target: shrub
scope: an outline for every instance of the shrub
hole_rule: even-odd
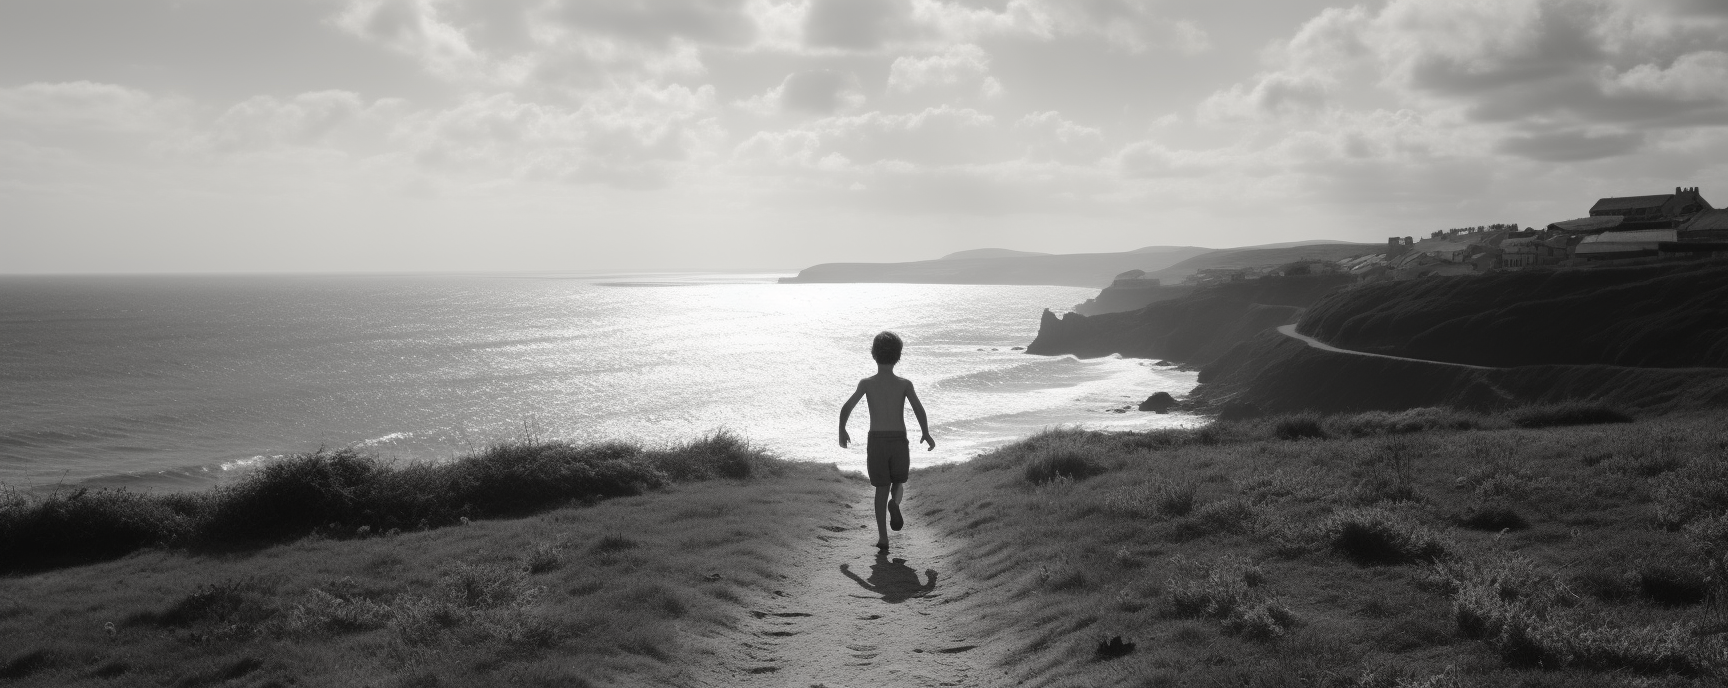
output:
[[[1322,426],[1321,418],[1316,414],[1301,414],[1278,418],[1273,422],[1272,435],[1280,440],[1315,439],[1322,439],[1327,438],[1328,434]]]
[[[1167,536],[1174,541],[1188,541],[1219,533],[1242,534],[1254,531],[1261,518],[1261,511],[1244,499],[1232,498],[1210,502],[1195,510],[1191,516],[1171,522]]]
[[[1373,411],[1354,414],[1337,415],[1327,418],[1323,426],[1332,435],[1357,437],[1390,434],[1403,434],[1436,430],[1466,430],[1493,427],[1494,422],[1476,413],[1448,408],[1432,407],[1419,407],[1396,412]]]
[[[178,504],[159,498],[123,490],[91,490],[80,488],[67,491],[57,490],[41,498],[31,499],[15,492],[0,495],[0,550],[7,553],[0,570],[19,570],[86,563],[117,557],[144,547],[177,544],[186,541],[197,525],[196,517],[174,508]]]
[[[1198,484],[1192,481],[1160,481],[1116,489],[1105,498],[1105,508],[1130,515],[1172,517],[1184,516],[1192,512],[1196,503]]]
[[[553,543],[543,542],[535,544],[529,551],[525,562],[529,573],[541,573],[558,568],[562,561],[562,552],[560,547]]]
[[[1549,405],[1521,407],[1510,412],[1510,421],[1519,427],[1531,428],[1631,422],[1633,418],[1625,413],[1599,402],[1571,401]]]
[[[606,554],[624,551],[638,547],[640,544],[634,540],[620,536],[608,535],[599,539],[591,547],[591,551],[595,554]]]
[[[1680,606],[1698,604],[1705,601],[1710,591],[1710,581],[1703,571],[1665,562],[1645,564],[1636,573],[1639,592],[1641,596],[1657,604],[1668,606]]]
[[[718,434],[651,452],[621,442],[581,445],[566,442],[520,441],[497,443],[475,454],[445,463],[390,464],[352,450],[320,451],[270,462],[232,485],[194,494],[146,495],[117,490],[72,490],[35,497],[0,489],[0,572],[83,563],[116,557],[143,547],[162,545],[218,549],[267,545],[319,532],[332,537],[353,537],[455,524],[471,518],[517,516],[581,501],[634,494],[666,485],[669,480],[741,479],[782,465],[775,459],[728,433]]]
[[[746,441],[727,431],[721,431],[693,441],[661,450],[648,451],[644,455],[645,461],[662,472],[672,480],[689,481],[720,479],[746,479],[772,465],[764,451],[752,446]]]
[[[1024,474],[1025,480],[1034,484],[1043,484],[1059,478],[1081,480],[1108,472],[1107,468],[1085,454],[1069,451],[1044,455],[1033,460],[1026,468]]]
[[[1322,524],[1321,531],[1324,540],[1332,549],[1362,565],[1394,565],[1438,561],[1448,554],[1449,546],[1438,533],[1409,521],[1393,512],[1374,508],[1365,508],[1338,512]]]
[[[1283,636],[1286,630],[1295,626],[1298,619],[1280,601],[1267,597],[1263,591],[1265,575],[1258,567],[1241,560],[1225,558],[1204,567],[1199,576],[1188,580],[1171,580],[1167,586],[1169,614],[1179,618],[1209,618],[1219,620],[1224,631],[1258,640],[1269,640]]]
[[[1691,461],[1679,469],[1658,478],[1654,487],[1655,515],[1657,523],[1666,528],[1675,529],[1697,520],[1728,514],[1728,461],[1718,456]]]
[[[1528,527],[1528,523],[1513,509],[1501,506],[1477,506],[1471,508],[1458,517],[1457,522],[1462,527],[1478,530],[1496,532],[1506,530],[1521,530]]]
[[[230,487],[222,488],[201,535],[206,542],[235,543],[272,542],[302,536],[328,523],[360,525],[358,518],[369,504],[369,497],[385,468],[376,458],[361,455],[350,449],[333,452],[321,451],[270,462]]]

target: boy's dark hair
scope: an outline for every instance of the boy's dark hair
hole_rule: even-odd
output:
[[[871,351],[873,359],[880,364],[895,364],[900,360],[903,347],[903,342],[898,335],[890,331],[884,331],[875,336],[872,345]]]

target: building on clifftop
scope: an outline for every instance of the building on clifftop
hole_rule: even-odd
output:
[[[1676,187],[1675,193],[1643,196],[1601,198],[1593,205],[1588,215],[1593,218],[1620,217],[1621,221],[1609,231],[1643,230],[1648,229],[1674,229],[1699,212],[1714,209],[1700,194],[1697,187]]]

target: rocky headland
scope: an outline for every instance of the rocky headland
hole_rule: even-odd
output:
[[[1443,406],[1481,411],[1585,399],[1652,413],[1728,405],[1728,260],[1615,268],[1539,270],[1356,285],[1344,274],[1277,277],[1215,285],[1134,311],[1093,315],[1045,313],[1029,353],[1168,359],[1200,370],[1199,386],[1180,402],[1185,409],[1234,417],[1305,412],[1333,413]]]

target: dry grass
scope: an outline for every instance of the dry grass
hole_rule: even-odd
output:
[[[1220,424],[1199,430],[1149,433],[1046,432],[963,464],[930,469],[914,477],[918,503],[940,509],[931,525],[959,537],[964,573],[993,587],[971,601],[987,635],[1009,647],[1011,683],[1040,686],[1246,685],[1251,686],[1717,686],[1728,670],[1728,616],[1724,615],[1728,543],[1728,433],[1717,416],[1674,417],[1629,423],[1574,407],[1526,412],[1517,418],[1599,419],[1613,424],[1561,425],[1432,409],[1347,416],[1306,416]],[[1097,643],[1119,634],[1139,647],[1125,658],[1099,659]],[[1051,475],[1045,465],[1089,465],[1085,478]]]
[[[313,536],[283,545],[235,553],[194,554],[150,548],[113,561],[0,580],[0,684],[26,686],[203,685],[394,686],[572,686],[675,683],[716,644],[737,645],[736,624],[784,583],[776,564],[806,542],[817,525],[857,491],[855,481],[823,465],[786,465],[771,476],[681,483],[645,495],[559,508],[521,519],[471,519],[470,525],[361,538]]]

